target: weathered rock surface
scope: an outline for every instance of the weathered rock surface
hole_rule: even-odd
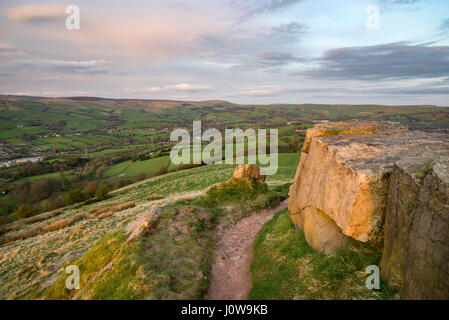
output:
[[[140,214],[132,221],[125,227],[125,232],[129,233],[127,240],[128,243],[132,241],[149,227],[157,221],[162,213],[162,206],[153,206],[149,209]]]
[[[449,242],[448,176],[449,138],[447,134],[412,131],[391,122],[341,122],[320,124],[307,131],[302,155],[289,196],[289,212],[294,224],[303,229],[308,243],[316,250],[329,253],[349,244],[348,237],[371,245],[383,253],[381,272],[390,285],[400,290],[401,296],[408,298],[423,298],[446,297],[449,292],[448,252]]]
[[[390,185],[385,224],[385,237],[383,253],[380,265],[381,274],[391,286],[399,291],[402,298],[407,299],[449,299],[449,157],[442,157],[429,164],[418,166],[410,162],[398,162],[393,172]]]
[[[265,181],[265,177],[262,173],[261,175],[260,169],[258,166],[250,164],[242,164],[244,165],[239,165],[235,171],[234,170],[233,177],[234,179],[251,178],[260,180],[260,182],[264,182]]]

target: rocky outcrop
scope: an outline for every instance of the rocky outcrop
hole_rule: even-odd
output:
[[[349,245],[352,239],[369,244],[383,253],[381,272],[390,285],[400,290],[402,297],[416,298],[443,297],[443,291],[449,292],[449,283],[431,273],[442,273],[448,280],[447,260],[449,220],[447,177],[449,170],[445,160],[449,155],[449,135],[414,131],[390,122],[341,122],[320,124],[307,131],[301,159],[289,195],[289,212],[294,224],[303,229],[308,243],[318,251],[328,253]],[[434,281],[441,283],[439,288]],[[430,290],[435,293],[425,293]]]
[[[432,162],[421,165],[407,161],[399,161],[393,171],[390,184],[385,223],[385,236],[383,254],[380,264],[381,274],[391,286],[399,291],[402,298],[409,299],[449,299],[449,157],[441,157]]]
[[[250,188],[252,188],[256,185],[263,184],[265,181],[266,176],[262,174],[260,169],[258,166],[250,164],[240,164],[236,169],[233,174],[232,178],[222,183],[218,183],[211,185],[203,190],[200,194],[205,197],[211,189],[221,186],[228,185],[233,185],[242,184],[242,183],[246,185]]]
[[[255,179],[260,180],[258,181],[262,183],[265,181],[265,177],[261,172],[259,167],[255,165],[249,164],[242,164],[244,165],[239,165],[235,171],[234,170],[233,177],[235,179],[241,179],[248,178]]]

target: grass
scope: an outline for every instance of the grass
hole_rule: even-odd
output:
[[[212,233],[217,223],[217,210],[208,211],[179,203],[165,208],[157,224],[153,226],[134,242],[129,243],[125,242],[127,235],[121,232],[108,234],[99,241],[85,254],[81,257],[65,263],[59,274],[58,280],[46,288],[32,294],[27,298],[60,299],[197,299],[202,297],[208,285],[208,278],[214,245]],[[68,275],[63,274],[64,267],[70,264],[79,266],[81,277],[79,291],[66,289],[65,282]]]
[[[59,179],[63,176],[68,179],[73,179],[76,177],[75,176],[71,174],[71,170],[69,170],[62,173],[58,172],[47,173],[45,174],[37,175],[21,178],[15,181],[14,180],[14,184],[18,184],[22,183],[26,181],[33,182],[44,179]]]
[[[109,177],[121,175],[128,176],[136,176],[141,173],[150,174],[154,174],[162,166],[166,166],[168,169],[170,165],[170,157],[168,156],[161,157],[142,161],[136,161],[134,162],[130,160],[118,164],[111,167],[105,172],[105,176]]]
[[[26,297],[32,299],[194,299],[201,299],[208,288],[210,271],[216,239],[213,232],[220,221],[227,224],[246,215],[244,211],[238,210],[226,210],[218,206],[205,208],[201,205],[205,201],[181,200],[163,207],[162,212],[152,224],[144,224],[144,232],[131,242],[126,241],[122,231],[108,234],[97,242],[90,250],[81,257],[66,261],[57,275],[57,280],[47,287],[36,287],[31,295]],[[251,195],[254,199],[266,194],[286,196],[288,186],[278,186],[269,191],[266,185],[260,184],[251,189],[237,184],[226,184],[226,192],[236,195],[231,189],[237,192],[243,192],[245,197]],[[64,272],[67,265],[75,265],[79,267],[81,275],[80,291],[66,290],[65,283],[68,276]],[[112,204],[91,210],[92,215],[102,213],[117,205]],[[260,207],[266,207],[270,203],[264,202]],[[233,203],[238,207],[240,203],[246,202]],[[221,205],[228,202],[222,200]],[[95,256],[102,256],[97,260]]]
[[[285,209],[275,215],[273,219],[263,226],[256,238],[253,247],[254,258],[250,269],[253,281],[253,285],[249,297],[251,299],[341,299],[393,299],[394,292],[381,280],[381,290],[370,290],[365,287],[365,281],[367,276],[364,271],[368,265],[378,265],[381,256],[373,250],[362,245],[352,249],[343,249],[334,254],[327,255],[316,252],[307,244],[303,233],[295,228]]]
[[[420,180],[424,179],[424,178],[429,172],[431,169],[432,163],[431,161],[426,163],[417,169],[413,174],[416,179]]]

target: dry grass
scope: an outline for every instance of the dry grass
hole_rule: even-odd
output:
[[[36,215],[28,218],[22,219],[0,227],[0,233],[4,233],[19,230],[24,226],[28,224],[34,223],[46,220],[61,214],[64,212],[62,209],[58,209],[51,211]]]
[[[25,231],[15,235],[10,236],[6,236],[0,239],[0,242],[8,243],[8,244],[18,240],[24,240],[42,234],[66,228],[72,224],[87,218],[86,214],[81,213],[71,218],[58,220],[44,226],[39,226],[31,228]]]
[[[156,194],[152,194],[148,196],[147,195],[147,200],[150,201],[158,200],[166,198],[165,197],[165,196],[161,194],[155,193]]]
[[[115,213],[118,212],[131,208],[135,207],[135,202],[131,201],[119,204],[114,203],[107,206],[106,207],[96,208],[90,211],[90,214],[86,216],[88,219],[92,219],[96,218],[101,219],[111,216]]]
[[[113,215],[116,212],[112,211],[108,211],[108,212],[103,213],[97,216],[98,219],[102,219]]]
[[[43,233],[50,232],[58,230],[63,229],[79,221],[83,220],[87,218],[87,214],[82,213],[68,219],[64,219],[56,221],[48,225],[43,227],[42,230]]]
[[[129,202],[123,203],[116,206],[113,211],[117,212],[125,210],[131,208],[135,207],[135,202],[131,201]]]

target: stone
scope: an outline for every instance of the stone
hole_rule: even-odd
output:
[[[308,207],[303,212],[302,226],[301,227],[304,232],[306,240],[311,247],[315,250],[326,254],[335,252],[339,249],[349,247],[354,240],[344,235],[339,227],[335,223],[333,220],[316,208]]]
[[[382,258],[380,263],[381,275],[392,287],[399,291],[401,298],[406,299],[449,299],[449,157],[440,157],[428,165],[421,164],[421,168],[415,163],[405,161],[398,162],[393,172],[390,185],[385,224],[385,234]]]
[[[435,157],[449,153],[449,136],[435,133],[412,131],[391,122],[337,122],[317,125],[306,132],[306,139],[294,182],[290,190],[289,211],[291,216],[300,215],[303,209],[310,206],[318,209],[332,219],[342,231],[346,235],[362,242],[368,243],[381,250],[383,241],[383,228],[388,194],[389,178],[396,162],[402,159],[410,159],[416,162],[424,162]],[[300,219],[295,217],[293,221]]]
[[[242,164],[237,167],[233,174],[233,178],[236,179],[251,178],[260,180],[260,182],[264,182],[265,180],[265,176],[260,173],[260,169],[258,166],[250,164]]]
[[[315,250],[326,253],[336,252],[339,248],[349,246],[355,240],[368,244],[382,253],[380,268],[382,276],[390,286],[398,290],[402,299],[449,299],[449,133],[412,131],[393,122],[337,122],[317,125],[307,131],[301,159],[289,195],[289,214],[294,224],[303,230],[307,241]]]
[[[151,226],[158,221],[159,218],[163,211],[163,206],[153,206],[149,209],[140,214],[134,219],[126,226],[124,231],[129,234],[127,241],[129,243],[135,239],[142,233]]]

